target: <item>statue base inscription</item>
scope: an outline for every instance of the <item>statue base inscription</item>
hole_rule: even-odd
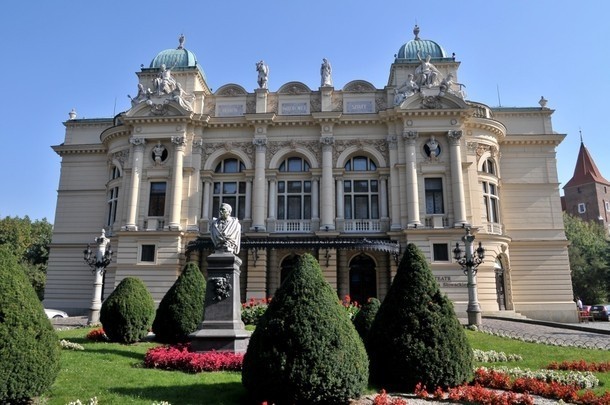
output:
[[[208,274],[205,303],[204,320],[196,331],[189,336],[192,349],[199,352],[214,351],[228,351],[236,353],[245,353],[251,333],[246,330],[241,318],[240,284],[239,280],[241,260],[231,252],[217,252],[208,256]]]

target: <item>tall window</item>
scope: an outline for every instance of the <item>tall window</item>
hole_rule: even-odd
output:
[[[344,194],[344,219],[380,219],[379,196],[379,182],[375,173],[377,169],[375,162],[369,158],[364,156],[356,156],[347,161],[344,167],[346,174],[346,178],[343,182]]]
[[[149,202],[149,207],[148,216],[156,216],[161,217],[165,215],[166,182],[151,182]]]
[[[486,210],[487,220],[488,222],[499,223],[499,199],[496,185],[492,183],[483,181],[482,183],[483,191],[483,202]]]
[[[246,182],[240,179],[244,178],[241,174],[245,169],[245,165],[240,160],[233,158],[228,158],[220,162],[214,172],[220,175],[216,177],[219,181],[213,182],[213,203],[212,210],[215,215],[219,212],[220,206],[223,202],[232,206],[232,215],[240,219],[245,218]]]
[[[120,178],[121,174],[119,168],[115,165],[113,165],[110,174],[109,189],[108,193],[107,208],[107,220],[106,225],[110,227],[115,223],[116,219],[116,215],[118,203],[119,188],[118,186],[119,182],[114,180]]]
[[[311,219],[311,189],[312,185],[311,180],[307,180],[288,175],[288,173],[298,173],[309,172],[310,166],[307,161],[299,157],[290,157],[283,161],[280,165],[278,169],[280,173],[286,173],[286,176],[281,176],[277,182],[277,220],[290,220]]]
[[[443,189],[442,178],[425,178],[425,190],[426,210],[426,214],[444,214],[443,195]]]
[[[495,164],[493,160],[489,159],[487,159],[484,163],[483,161],[482,171],[493,175],[497,175],[496,170]]]
[[[111,226],[115,223],[116,219],[116,214],[118,202],[119,187],[115,187],[109,190],[108,197],[108,209],[107,226]]]

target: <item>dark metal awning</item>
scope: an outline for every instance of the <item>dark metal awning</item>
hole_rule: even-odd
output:
[[[313,237],[307,238],[290,238],[269,237],[265,238],[245,238],[241,240],[240,246],[242,250],[274,248],[291,249],[327,249],[350,250],[364,250],[384,252],[392,254],[397,262],[400,251],[400,246],[399,242],[388,239],[346,238],[327,239]],[[212,241],[208,238],[199,238],[186,246],[187,254],[193,251],[198,250],[213,249]]]

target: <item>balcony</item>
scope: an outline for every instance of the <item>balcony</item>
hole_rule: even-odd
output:
[[[502,225],[498,223],[493,223],[489,222],[485,224],[484,225],[488,234],[491,234],[502,235],[503,233]]]
[[[355,219],[357,220],[344,220],[344,232],[381,232],[381,221],[379,220]]]
[[[275,232],[289,232],[291,233],[296,232],[301,232],[305,233],[307,232],[311,232],[311,220],[275,220]]]
[[[158,218],[150,217],[146,219],[145,219],[143,223],[143,228],[147,231],[156,231],[163,230],[164,228],[165,223],[165,219],[161,217]]]
[[[430,214],[432,215],[427,215],[425,218],[425,227],[428,228],[432,228],[437,229],[444,228],[448,227],[448,219],[445,214]]]

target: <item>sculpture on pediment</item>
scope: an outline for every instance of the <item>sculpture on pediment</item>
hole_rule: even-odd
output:
[[[446,78],[442,80],[439,86],[439,96],[443,96],[447,93],[454,95],[463,99],[465,95],[462,89],[465,85],[453,81],[454,77],[452,73],[449,73]],[[453,88],[453,84],[459,86],[460,90],[456,92]]]
[[[404,84],[395,90],[395,99],[394,101],[395,105],[398,105],[407,98],[419,91],[419,85],[415,82],[413,74],[408,74],[408,80]]]
[[[415,73],[417,77],[417,82],[421,88],[425,86],[429,88],[438,84],[438,80],[440,73],[436,67],[430,62],[431,56],[428,54],[425,59],[422,59],[418,51],[417,55],[420,62],[420,66],[415,69]]]
[[[172,93],[172,99],[178,103],[183,108],[189,111],[192,111],[192,104],[195,98],[195,96],[191,94],[186,93],[182,88],[181,83],[176,83],[176,87]]]
[[[140,103],[149,99],[152,93],[153,92],[149,89],[145,90],[143,85],[140,82],[138,85],[138,92],[136,96],[132,98],[129,94],[128,96],[131,100],[132,107]]]
[[[171,69],[168,69],[165,64],[162,64],[159,72],[157,76],[153,81],[154,88],[157,95],[168,94],[172,93],[176,87],[176,83],[175,79],[171,76]]]

